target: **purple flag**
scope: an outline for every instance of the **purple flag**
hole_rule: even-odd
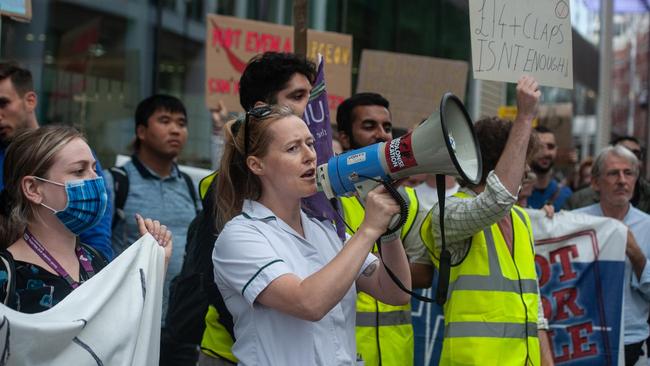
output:
[[[332,142],[332,133],[330,121],[329,108],[324,76],[324,59],[319,55],[318,73],[311,92],[310,99],[304,113],[303,118],[315,140],[315,149],[317,156],[317,165],[325,164],[333,155]],[[340,215],[328,200],[323,192],[319,192],[302,200],[302,207],[308,214],[321,220],[329,220],[334,222],[339,236],[343,241],[345,238],[345,227]]]

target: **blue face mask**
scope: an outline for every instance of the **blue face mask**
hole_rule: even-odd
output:
[[[95,226],[101,219],[106,209],[108,198],[103,177],[98,177],[90,179],[67,181],[63,184],[35,176],[36,179],[60,186],[65,187],[67,198],[67,206],[62,210],[58,211],[42,203],[41,205],[51,210],[64,225],[72,232],[77,235]]]

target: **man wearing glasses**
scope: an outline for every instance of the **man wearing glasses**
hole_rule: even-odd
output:
[[[644,150],[641,146],[638,139],[633,136],[622,136],[613,140],[611,146],[621,146],[626,148],[634,154],[638,161],[638,166],[639,172],[638,177],[630,203],[638,209],[646,213],[650,213],[650,182],[644,178],[643,167],[645,160],[645,154]],[[599,202],[599,197],[592,187],[588,187],[574,193],[572,197],[567,202],[563,208],[571,210],[587,206]]]
[[[647,300],[650,296],[650,267],[647,260],[650,255],[650,215],[644,213],[630,205],[634,189],[635,182],[639,174],[639,162],[637,158],[626,145],[620,143],[613,146],[606,147],[596,158],[592,169],[592,187],[599,196],[601,202],[576,210],[575,212],[618,219],[629,228],[625,251],[628,258],[625,265],[623,307],[624,305],[624,329],[625,365],[633,365],[640,361],[644,364],[647,359],[642,348],[644,342],[650,334],[650,327],[647,321],[650,310],[650,304]],[[635,147],[639,148],[638,142]]]

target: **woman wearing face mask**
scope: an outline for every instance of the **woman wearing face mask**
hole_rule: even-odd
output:
[[[0,261],[0,301],[20,312],[33,313],[47,310],[58,303],[83,282],[90,278],[107,264],[105,259],[90,247],[79,242],[77,236],[98,223],[107,205],[107,195],[103,181],[95,172],[95,159],[81,133],[71,127],[57,126],[22,132],[16,136],[7,149],[4,165],[5,188],[0,194],[0,248],[5,249],[0,255],[14,262],[15,288],[9,290],[5,263]],[[171,233],[156,221],[137,217],[141,233],[150,232],[165,249],[166,260],[171,253]]]
[[[371,191],[366,200],[366,217],[356,234],[344,244],[338,237],[333,225],[307,216],[301,209],[301,199],[316,193],[316,157],[313,138],[304,122],[284,107],[258,107],[249,112],[245,121],[226,125],[226,144],[216,191],[218,226],[223,228],[215,244],[213,255],[216,282],[233,317],[236,340],[232,350],[241,365],[353,365],[357,362],[354,335],[356,289],[368,293],[385,303],[401,305],[410,300],[409,295],[401,291],[389,277],[382,263],[370,252],[376,240],[385,232],[391,217],[399,212],[399,207],[382,187]],[[409,266],[399,237],[382,238],[383,259],[403,283],[410,287]]]

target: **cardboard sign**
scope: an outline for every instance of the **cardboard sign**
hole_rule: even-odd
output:
[[[465,94],[468,66],[468,62],[372,50],[362,50],[357,92],[373,92],[381,94],[389,101],[394,126],[405,128],[413,128],[440,108],[441,97],[447,92],[451,92],[463,101]]]
[[[209,109],[217,106],[219,99],[223,100],[229,111],[243,111],[239,102],[239,79],[249,60],[256,55],[268,51],[293,52],[293,27],[218,15],[209,14],[207,18],[206,55],[206,104]],[[308,37],[307,57],[316,63],[319,52],[323,56],[325,63],[325,71],[330,114],[334,115],[339,104],[350,95],[351,85],[352,49],[352,39],[350,35],[309,30]]]
[[[30,21],[32,17],[32,13],[31,0],[0,0],[0,14],[3,15],[9,16],[16,20],[26,22]]]
[[[469,0],[471,42],[472,48],[472,66],[475,79],[514,82],[523,74],[529,74],[536,78],[540,84],[571,89],[573,84],[572,36],[569,7],[569,0]]]

